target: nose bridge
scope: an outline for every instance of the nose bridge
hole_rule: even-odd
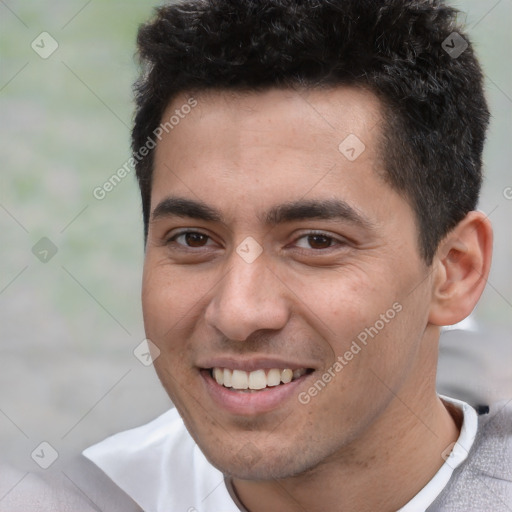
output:
[[[257,298],[262,299],[265,293],[266,287],[266,268],[263,260],[248,263],[240,260],[238,256],[233,259],[230,272],[227,277],[226,284],[226,291],[228,295],[233,294],[240,304],[244,303],[249,305],[253,302],[257,302]]]
[[[215,290],[213,298],[207,308],[206,315],[207,323],[219,330],[230,339],[243,341],[254,331],[262,329],[280,329],[285,325],[288,318],[286,299],[283,294],[282,287],[277,279],[268,268],[265,258],[261,256],[251,261],[245,259],[237,253],[233,253],[230,263],[230,270]]]

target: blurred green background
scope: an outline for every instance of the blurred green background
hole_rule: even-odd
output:
[[[100,201],[92,193],[129,159],[129,134],[132,117],[131,85],[138,73],[134,58],[137,26],[151,15],[154,3],[140,0],[75,0],[44,2],[0,0],[0,138],[2,146],[0,184],[0,456],[23,468],[34,466],[29,454],[42,441],[48,441],[64,458],[116,431],[144,423],[169,407],[169,400],[162,391],[151,366],[145,367],[132,353],[144,338],[140,305],[140,287],[143,247],[140,201],[134,175],[129,175]],[[512,396],[512,386],[509,365],[512,360],[512,202],[503,192],[512,185],[510,132],[512,117],[511,35],[512,1],[463,0],[453,3],[467,14],[467,27],[484,66],[493,118],[485,155],[487,176],[480,206],[492,219],[496,236],[494,265],[489,285],[474,317],[486,328],[480,350],[491,359],[497,380],[487,386],[494,397]],[[49,57],[52,40],[41,32],[47,32],[59,46]],[[46,236],[54,246],[39,241]],[[51,258],[52,246],[58,250]]]

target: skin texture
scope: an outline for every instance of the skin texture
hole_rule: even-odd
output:
[[[345,87],[319,91],[272,90],[257,93],[203,92],[193,95],[199,104],[157,144],[150,210],[170,196],[202,202],[219,214],[216,221],[164,214],[151,217],[147,242],[142,295],[146,335],[161,351],[154,364],[159,377],[191,433],[211,463],[232,478],[237,494],[250,512],[316,510],[393,511],[404,505],[429,481],[443,463],[442,452],[459,436],[456,421],[434,392],[439,325],[455,323],[470,313],[483,289],[490,262],[492,230],[482,214],[472,211],[442,243],[431,267],[419,256],[417,226],[409,203],[382,180],[378,140],[382,129],[379,101],[369,92]],[[313,370],[278,408],[259,414],[234,414],[213,403],[200,370],[213,358],[222,356],[248,360],[257,357],[271,357]],[[342,200],[363,220],[307,218],[273,224],[265,222],[268,210],[292,201],[327,201]],[[401,310],[305,405],[298,400],[350,347],[359,334],[377,322],[395,303]],[[352,162],[337,147],[351,133],[365,144],[365,150]],[[250,235],[264,251],[249,264],[235,250]],[[191,96],[184,94],[173,100],[162,118],[166,119]],[[206,235],[178,236],[186,230]],[[307,238],[317,232],[325,237]]]

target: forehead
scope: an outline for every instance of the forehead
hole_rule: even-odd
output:
[[[349,194],[355,202],[358,195],[368,195],[369,188],[385,186],[375,170],[381,167],[378,144],[381,127],[380,103],[374,95],[364,90],[348,87],[306,90],[273,89],[262,92],[207,91],[196,94],[182,94],[173,100],[162,117],[162,126],[172,118],[172,128],[164,132],[155,152],[152,198],[152,208],[171,192],[216,202],[225,209],[237,207],[237,215],[244,205],[247,210],[261,206],[265,201],[277,203],[306,196],[313,198]]]
[[[322,146],[337,150],[339,143],[351,134],[358,136],[371,146],[375,127],[381,119],[379,100],[369,91],[353,87],[338,87],[321,89],[271,89],[261,92],[243,92],[220,90],[203,91],[193,95],[195,106],[189,109],[192,94],[180,94],[169,104],[162,117],[162,124],[173,120],[168,135],[172,136],[177,144],[183,143],[207,145],[212,140],[222,140],[228,147],[235,148],[269,142],[272,148],[283,144],[306,148],[323,141]]]

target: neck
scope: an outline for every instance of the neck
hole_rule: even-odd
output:
[[[435,393],[435,373],[426,392],[424,388],[408,396],[402,393],[394,399],[376,422],[359,438],[307,472],[287,479],[267,481],[232,480],[233,488],[238,498],[249,512],[261,512],[272,510],[283,512],[294,512],[298,510],[319,511],[323,510],[369,512],[377,510],[390,512],[398,510],[408,502],[428,483],[443,464],[442,454],[450,444],[458,439],[460,428],[460,418],[454,417]]]

